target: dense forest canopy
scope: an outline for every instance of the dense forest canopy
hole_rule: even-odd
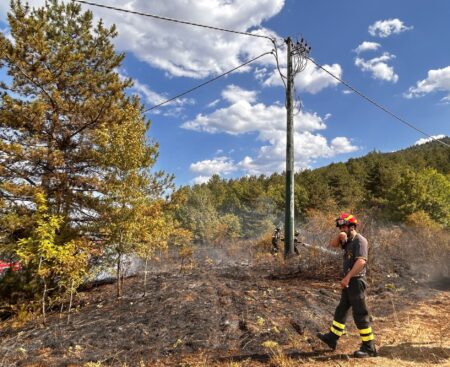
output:
[[[412,216],[444,228],[450,227],[450,148],[436,141],[390,153],[382,153],[374,151],[363,157],[351,159],[344,163],[335,163],[317,169],[298,172],[295,176],[295,216],[299,226],[312,211],[322,211],[334,213],[345,210],[358,212],[369,211],[378,219],[400,223],[407,221]],[[214,225],[215,221],[224,225],[225,221],[220,219],[227,215],[228,220],[233,217],[235,230],[240,229],[239,235],[245,237],[253,237],[275,225],[282,223],[284,219],[284,175],[275,173],[269,176],[249,177],[227,180],[215,175],[207,183],[179,189],[188,197],[187,203],[178,213],[180,221],[195,234],[196,238],[202,241],[215,236],[214,231],[222,232]],[[450,138],[446,137],[442,141],[450,145]]]

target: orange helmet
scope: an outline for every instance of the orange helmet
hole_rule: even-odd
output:
[[[351,226],[349,225],[355,225],[355,227],[358,223],[358,220],[352,215],[348,213],[342,213],[336,220],[336,227],[339,227],[345,225]]]

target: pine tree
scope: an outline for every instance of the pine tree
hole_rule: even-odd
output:
[[[72,2],[63,3],[56,0],[49,0],[45,7],[31,10],[18,0],[12,0],[8,16],[13,42],[4,35],[0,34],[0,65],[8,70],[11,82],[1,84],[0,115],[0,193],[3,203],[1,210],[5,213],[27,214],[34,194],[37,190],[41,190],[47,198],[50,213],[63,217],[61,232],[70,239],[79,235],[81,229],[92,232],[92,224],[102,217],[102,211],[109,206],[105,204],[105,198],[114,194],[113,186],[122,179],[129,180],[135,175],[135,185],[148,188],[151,181],[154,191],[153,198],[164,190],[165,178],[163,174],[145,177],[157,158],[157,144],[146,142],[144,137],[149,125],[143,116],[139,99],[126,96],[125,90],[132,85],[131,80],[121,78],[117,72],[125,55],[115,53],[112,40],[117,34],[115,27],[105,27],[101,21],[94,26],[92,12],[82,12],[80,6]],[[21,232],[20,223],[16,223],[16,227],[6,234],[14,241],[14,233]],[[117,149],[117,145],[123,145],[124,149]],[[120,157],[113,151],[120,152]]]

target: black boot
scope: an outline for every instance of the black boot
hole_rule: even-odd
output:
[[[378,355],[375,347],[374,340],[366,342],[362,342],[361,346],[359,350],[354,352],[354,357],[359,358],[371,357],[375,357]]]
[[[327,334],[318,333],[317,336],[320,340],[329,346],[333,351],[335,350],[337,346],[337,342],[339,338],[338,336],[331,332],[325,333]]]

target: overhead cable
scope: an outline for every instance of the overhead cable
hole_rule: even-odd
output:
[[[445,146],[450,147],[450,145],[440,140],[435,138],[427,133],[421,130],[405,120],[392,112],[377,102],[373,100],[343,80],[326,69],[311,58],[307,56],[305,57],[319,68],[324,71],[332,77],[337,80],[351,90],[378,108],[382,110],[402,123],[409,127],[413,129],[434,141],[437,141]]]
[[[267,39],[272,41],[274,39],[268,36],[252,33],[233,30],[211,26],[192,22],[185,21],[153,14],[124,9],[92,2],[83,0],[71,0],[74,2],[98,7],[132,14],[149,17],[157,19],[188,25],[210,29],[225,32],[243,35]]]
[[[124,9],[92,2],[83,0],[70,0],[78,3],[132,14],[139,15],[172,22],[199,27],[225,32],[267,39],[271,41],[275,44],[275,39],[268,36],[216,27],[192,22],[184,21],[177,19],[165,17],[153,14]],[[311,57],[306,56],[306,58],[322,70],[354,92],[372,104],[385,112],[407,126],[415,130],[423,135],[444,145],[450,148],[450,145],[440,140],[436,139],[427,133],[419,129],[413,125],[370,98],[335,75],[316,62]],[[248,64],[263,56],[273,52],[267,52],[231,70],[193,88],[155,106],[145,110],[144,112],[150,111],[199,88]],[[275,50],[276,61],[278,62],[276,47]],[[284,83],[283,75],[279,69],[279,71]],[[278,63],[277,66],[279,68]]]
[[[242,64],[217,76],[202,83],[188,90],[173,97],[162,102],[147,109],[142,112],[144,113],[150,111],[179,98],[193,91],[214,81],[231,73],[236,70],[245,66],[268,54],[273,54],[273,51],[269,51],[271,52],[266,52],[250,60],[249,60]]]

